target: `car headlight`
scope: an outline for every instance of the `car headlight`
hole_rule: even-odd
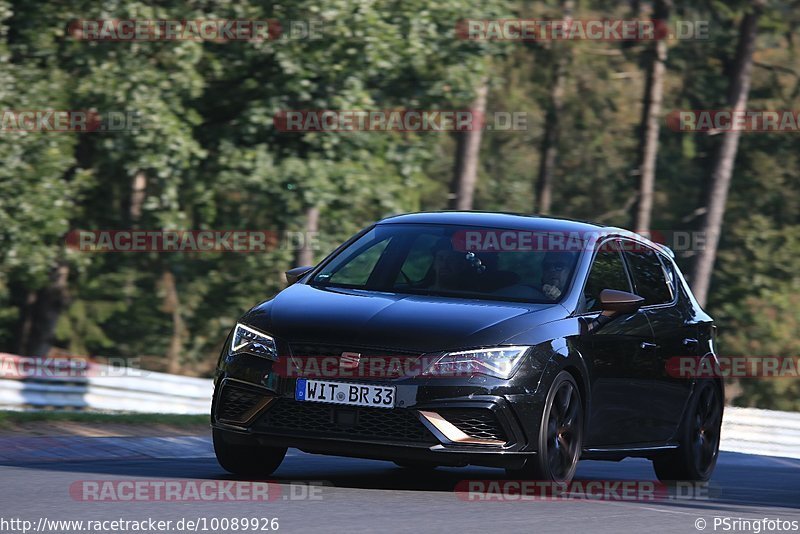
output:
[[[507,379],[513,376],[530,347],[526,346],[511,346],[446,353],[428,367],[424,374],[439,376],[463,376],[475,374],[482,374]]]
[[[270,359],[277,360],[277,350],[275,340],[271,337],[241,323],[237,323],[234,330],[229,351],[229,354],[240,353],[245,353]]]

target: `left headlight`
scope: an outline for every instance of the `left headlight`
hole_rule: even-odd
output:
[[[271,337],[241,323],[237,323],[232,336],[231,344],[229,348],[229,354],[240,353],[245,353],[270,359],[277,360],[277,350],[275,340]]]
[[[428,375],[449,376],[462,376],[474,374],[482,374],[507,379],[513,376],[530,347],[526,346],[509,346],[447,353],[428,367],[424,374]]]

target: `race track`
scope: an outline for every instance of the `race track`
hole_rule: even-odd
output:
[[[723,532],[723,524],[714,529],[714,518],[800,521],[800,460],[754,456],[723,451],[709,490],[710,496],[693,499],[640,501],[570,499],[554,501],[469,502],[452,490],[458,482],[467,479],[505,479],[503,471],[483,468],[442,468],[419,475],[385,462],[315,456],[292,450],[272,479],[280,487],[275,500],[264,502],[242,501],[184,502],[178,503],[152,500],[89,502],[74,492],[79,481],[204,480],[231,480],[210,454],[208,441],[204,439],[196,454],[175,442],[180,454],[163,454],[159,457],[90,459],[50,458],[45,461],[0,461],[0,478],[4,484],[1,517],[30,520],[35,528],[43,516],[49,520],[171,520],[207,518],[205,525],[210,529],[209,518],[278,518],[279,531],[311,533],[342,532],[545,532],[697,532],[705,519],[705,532]],[[628,459],[620,463],[583,461],[579,466],[576,480],[655,480],[649,460]],[[7,523],[5,532],[13,532]]]

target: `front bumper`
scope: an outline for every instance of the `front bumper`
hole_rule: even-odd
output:
[[[460,382],[429,384],[412,380],[397,384],[397,407],[392,409],[343,406],[293,400],[294,380],[282,380],[280,384],[257,384],[222,374],[217,380],[212,411],[212,427],[225,431],[227,439],[266,445],[298,448],[306,452],[388,460],[420,460],[445,465],[462,466],[468,464],[515,468],[520,467],[528,456],[535,453],[528,444],[531,430],[522,422],[536,416],[535,404],[530,395],[499,395],[489,387]],[[534,427],[538,429],[538,418]]]

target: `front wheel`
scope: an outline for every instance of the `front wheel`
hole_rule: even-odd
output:
[[[654,470],[660,481],[667,481],[683,480],[688,481],[708,481],[715,467],[719,450],[722,415],[722,401],[720,389],[711,381],[701,382],[687,410],[685,418],[682,424],[680,445],[678,449],[653,458]]]
[[[537,480],[569,483],[574,476],[581,453],[583,429],[583,407],[580,392],[574,379],[568,371],[562,371],[556,377],[551,386],[546,399],[538,436],[538,454],[528,459],[521,469],[507,470],[510,476]]]
[[[220,466],[230,473],[242,476],[269,476],[277,469],[283,460],[287,451],[287,447],[271,447],[238,443],[226,440],[226,433],[218,429],[213,429],[213,443],[216,457]]]

